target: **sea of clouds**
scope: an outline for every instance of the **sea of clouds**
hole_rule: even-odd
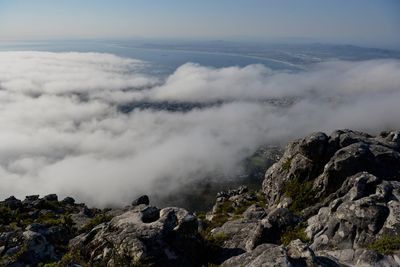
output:
[[[374,60],[353,62],[335,61],[316,64],[306,71],[296,72],[274,71],[261,65],[252,65],[245,67],[212,68],[189,63],[182,66],[165,79],[145,74],[146,62],[97,53],[4,52],[0,52],[0,199],[13,195],[20,197],[30,194],[56,193],[62,196],[70,195],[91,205],[124,205],[141,193],[167,193],[182,184],[216,173],[232,176],[238,171],[242,160],[253,153],[262,144],[281,144],[314,131],[330,131],[340,128],[350,128],[375,133],[385,129],[400,129],[400,60]],[[184,112],[144,109],[122,114],[117,107],[135,101],[211,102],[219,101],[224,103]],[[289,104],[279,107],[264,100],[287,99]]]

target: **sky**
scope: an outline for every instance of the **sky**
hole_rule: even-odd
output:
[[[288,39],[320,41],[393,47],[400,45],[400,0],[305,0],[301,1],[289,0],[184,0],[111,0],[0,0],[0,40],[18,40],[94,38],[160,38],[246,40],[269,41]]]

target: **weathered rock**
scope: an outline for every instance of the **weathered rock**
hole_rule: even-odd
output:
[[[23,262],[30,263],[34,265],[43,261],[50,260],[56,260],[57,258],[54,251],[54,248],[47,240],[43,235],[37,232],[35,232],[28,230],[22,233],[25,240],[24,249],[23,249],[21,258]]]
[[[49,201],[58,201],[58,196],[55,194],[50,194],[45,196],[44,195],[43,199]]]
[[[365,249],[344,249],[342,250],[336,250],[320,251],[316,252],[317,256],[317,259],[326,258],[324,259],[329,259],[334,262],[337,262],[337,266],[344,266],[377,267],[395,267],[400,266],[400,261],[398,256],[382,255],[374,251]]]
[[[197,219],[185,210],[177,208],[167,208],[160,210],[142,205],[140,205],[112,219],[109,223],[101,224],[88,233],[79,236],[71,240],[71,246],[74,251],[80,252],[82,257],[90,264],[95,264],[115,266],[133,266],[141,264],[154,264],[157,266],[200,266],[203,259],[202,255],[203,247],[197,231]]]
[[[75,199],[71,197],[66,197],[61,201],[66,204],[73,205],[75,203]]]
[[[268,214],[266,218],[260,221],[264,228],[263,230],[262,237],[263,242],[276,244],[280,242],[280,238],[282,234],[290,227],[292,227],[296,225],[300,222],[300,218],[292,213],[286,208],[276,208]]]
[[[290,261],[285,249],[281,246],[270,244],[262,244],[253,250],[237,256],[231,258],[224,262],[221,266],[224,267],[234,267],[238,266],[255,267],[279,266],[286,267],[284,266],[290,267],[294,266]]]
[[[247,208],[246,210],[243,214],[243,217],[247,220],[253,221],[256,220],[260,220],[266,216],[267,214],[264,208],[259,206],[255,204],[254,204]]]
[[[34,201],[39,199],[39,195],[28,195],[30,196],[26,196],[25,201]]]
[[[307,234],[314,240],[311,246],[314,250],[324,250],[333,248],[344,249],[363,248],[384,233],[396,233],[399,231],[398,226],[400,222],[400,218],[398,212],[392,209],[398,205],[398,200],[391,200],[398,198],[391,193],[398,190],[393,190],[393,187],[399,188],[398,183],[386,182],[378,184],[379,178],[367,173],[362,173],[349,177],[342,187],[346,187],[353,185],[344,196],[337,198],[330,203],[328,207],[320,208],[318,214],[308,220]]]
[[[10,197],[4,200],[2,204],[7,207],[11,209],[11,210],[15,210],[22,207],[22,201],[19,201],[21,200],[15,198],[14,196],[10,196]]]
[[[287,248],[287,253],[290,258],[292,262],[296,262],[298,264],[296,265],[315,266],[319,266],[319,264],[317,264],[317,259],[314,253],[309,247],[309,246],[305,244],[298,239],[296,240],[291,241]]]
[[[260,222],[255,221],[250,221],[243,219],[239,219],[237,220],[229,221],[224,224],[220,227],[214,229],[210,232],[214,236],[224,236],[224,240],[222,246],[224,248],[235,249],[241,249],[244,253],[244,251],[253,249],[255,247],[253,239],[258,239],[258,229],[260,225]]]
[[[349,130],[343,130],[332,133],[329,137],[322,133],[315,133],[300,140],[293,141],[287,145],[285,152],[282,158],[269,169],[266,173],[263,185],[263,190],[266,195],[267,202],[270,207],[277,206],[285,197],[285,185],[290,181],[295,180],[299,182],[312,181],[314,184],[313,191],[318,192],[315,196],[315,203],[310,203],[310,205],[314,204],[322,198],[326,197],[340,188],[346,178],[359,172],[366,171],[377,176],[381,179],[390,180],[396,180],[400,175],[400,155],[399,132],[388,132],[376,137],[366,134]]]
[[[133,201],[131,205],[134,206],[141,205],[141,204],[145,205],[149,205],[150,201],[148,196],[146,195],[142,195],[144,196],[141,196],[135,200]]]

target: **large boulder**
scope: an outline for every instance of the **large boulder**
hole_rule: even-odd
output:
[[[99,225],[89,232],[76,237],[70,242],[71,250],[79,253],[81,258],[90,265],[111,266],[138,266],[147,264],[157,266],[200,266],[204,259],[202,256],[203,249],[201,240],[197,231],[197,218],[185,210],[178,208],[165,208],[160,210],[156,208],[143,205],[139,205],[119,216],[114,217],[110,222]]]

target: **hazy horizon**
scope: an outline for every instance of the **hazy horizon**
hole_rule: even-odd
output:
[[[203,1],[134,1],[120,0],[114,1],[40,0],[35,1],[19,0],[0,0],[0,40],[28,41],[43,40],[106,39],[167,40],[212,40],[266,42],[315,42],[341,44],[350,44],[371,47],[398,49],[400,45],[400,2],[395,0],[372,1],[374,0],[328,1],[309,0],[296,2],[287,0],[272,0],[268,1],[254,0],[244,2],[223,0],[218,2],[209,0]]]

